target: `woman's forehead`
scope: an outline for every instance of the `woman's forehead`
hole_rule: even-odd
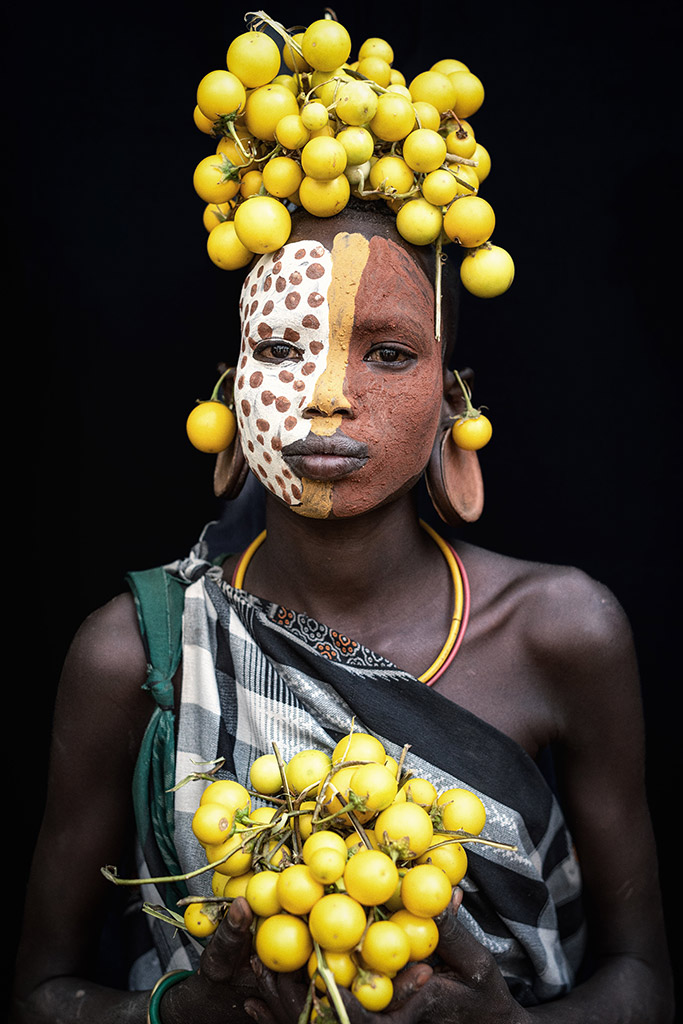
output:
[[[333,234],[317,231],[315,237],[292,240],[276,252],[262,257],[248,273],[243,286],[240,307],[243,321],[252,318],[258,309],[263,315],[295,313],[312,320],[316,309],[329,300],[330,287],[334,281],[336,296],[342,286],[346,301],[354,304],[360,319],[392,316],[398,319],[405,317],[420,323],[433,321],[434,291],[422,269],[401,245],[383,235],[357,232],[339,231]],[[349,263],[356,268],[356,274],[348,274]]]

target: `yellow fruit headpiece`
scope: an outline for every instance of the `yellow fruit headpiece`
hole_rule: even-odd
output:
[[[236,271],[247,266],[255,256],[279,250],[290,238],[292,212],[298,208],[323,219],[340,213],[352,199],[384,202],[395,216],[396,230],[409,244],[435,247],[435,334],[441,339],[441,280],[444,245],[461,247],[460,279],[470,293],[485,298],[501,295],[511,286],[515,268],[509,252],[491,241],[495,225],[494,209],[479,191],[491,168],[490,152],[476,138],[470,121],[485,99],[482,82],[462,61],[446,56],[408,82],[394,64],[394,52],[387,39],[366,38],[355,53],[349,31],[330,14],[302,28],[289,30],[262,11],[246,13],[247,30],[233,38],[227,49],[225,68],[209,71],[198,84],[194,117],[197,128],[218,141],[214,151],[199,162],[194,173],[194,188],[203,201],[208,255],[219,268]],[[466,403],[465,420],[481,419],[461,381]]]
[[[387,39],[365,38],[355,54],[347,28],[329,16],[312,22],[306,29],[289,31],[261,10],[244,15],[249,28],[229,42],[225,68],[207,72],[198,85],[194,121],[200,130],[219,140],[215,151],[201,160],[194,171],[194,188],[206,205],[203,221],[209,233],[207,247],[211,260],[222,269],[241,269],[256,255],[278,250],[290,236],[292,211],[300,206],[316,217],[330,217],[342,211],[352,197],[385,201],[395,215],[397,231],[412,245],[458,245],[462,248],[461,279],[467,291],[484,298],[502,294],[511,285],[515,268],[508,252],[490,241],[496,222],[492,206],[479,192],[491,166],[489,152],[475,137],[470,120],[482,104],[485,92],[481,81],[462,61],[443,58],[408,82],[394,64],[394,52]]]

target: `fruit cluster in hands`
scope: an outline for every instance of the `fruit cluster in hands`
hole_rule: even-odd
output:
[[[352,731],[338,743],[331,755],[319,749],[304,749],[285,764],[277,751],[257,757],[251,768],[249,789],[228,778],[208,782],[193,818],[193,833],[205,851],[213,897],[187,897],[182,924],[191,935],[204,940],[216,930],[232,899],[243,896],[254,914],[253,949],[267,967],[276,972],[307,971],[312,1009],[319,1013],[334,1000],[327,1013],[334,1019],[336,986],[348,987],[366,1008],[380,1012],[393,996],[393,978],[405,965],[430,958],[440,940],[435,918],[447,907],[469,864],[463,844],[481,835],[487,816],[481,799],[468,789],[454,788],[439,792],[429,779],[415,777],[387,753],[382,743],[370,734]]]
[[[466,289],[479,297],[494,297],[508,290],[514,277],[514,263],[508,251],[491,242],[496,220],[492,206],[479,192],[491,169],[490,153],[475,136],[470,120],[485,99],[482,81],[461,61],[447,56],[408,81],[395,65],[393,48],[385,38],[366,38],[355,53],[348,30],[329,16],[315,21],[303,30],[290,32],[262,11],[248,15],[250,28],[232,39],[226,53],[226,67],[210,71],[199,81],[193,119],[198,128],[218,142],[214,152],[199,161],[194,173],[194,188],[205,204],[204,217],[209,258],[222,269],[240,269],[256,255],[278,250],[290,238],[292,210],[300,206],[316,217],[330,217],[344,210],[351,196],[388,203],[396,218],[397,230],[407,242],[417,245],[458,245],[464,250],[459,273]]]

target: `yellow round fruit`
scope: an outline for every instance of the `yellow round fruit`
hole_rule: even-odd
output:
[[[391,65],[394,60],[394,52],[392,47],[384,38],[378,37],[368,37],[361,45],[358,51],[358,55],[359,61],[369,57],[378,57],[384,60],[387,64]]]
[[[444,230],[451,241],[456,241],[461,245],[467,248],[475,248],[481,245],[489,239],[495,227],[495,213],[488,201],[479,196],[462,196],[451,203],[444,216]]]
[[[469,196],[477,194],[479,186],[479,180],[475,168],[469,165],[459,164],[449,161],[447,167],[456,180],[458,196],[467,195]]]
[[[214,70],[206,74],[201,80],[197,89],[197,105],[200,110],[209,121],[214,122],[220,117],[234,113],[244,108],[246,97],[246,91],[241,81],[232,73],[228,70]]]
[[[337,985],[347,988],[351,985],[358,971],[357,965],[352,956],[347,952],[335,952],[328,950],[321,950],[325,965],[332,975]],[[307,972],[310,980],[315,977],[316,988],[321,992],[326,992],[327,988],[320,975],[316,973],[318,969],[318,957],[316,951],[314,950],[307,964]]]
[[[439,942],[439,930],[433,918],[416,917],[404,908],[392,913],[390,920],[404,930],[408,938],[410,946],[410,961],[420,961],[425,959],[433,953]]]
[[[402,880],[401,889],[401,896],[405,909],[417,917],[434,918],[447,908],[452,896],[452,886],[446,873],[439,867],[433,864],[424,863],[415,865],[408,870]]]
[[[196,192],[205,203],[220,204],[227,202],[236,196],[239,191],[239,179],[232,179],[224,180],[222,160],[220,156],[210,155],[201,160],[196,166],[193,177],[193,184]]]
[[[253,913],[258,917],[268,917],[281,912],[282,908],[277,892],[277,886],[280,873],[272,870],[264,870],[256,872],[249,877],[245,897]]]
[[[234,38],[228,48],[226,58],[228,70],[237,76],[247,89],[255,88],[270,82],[279,72],[281,60],[279,48],[273,39],[264,32],[258,31],[247,31]]]
[[[413,857],[419,857],[430,845],[433,838],[433,825],[429,813],[417,804],[408,802],[392,804],[379,814],[374,826],[379,845],[405,842]]]
[[[418,127],[429,128],[435,131],[439,130],[441,119],[440,114],[432,103],[425,101],[417,101],[412,103],[415,111]]]
[[[383,88],[385,88],[390,85],[391,77],[391,68],[389,63],[383,58],[377,55],[370,55],[358,61],[356,70],[366,78],[370,79]]]
[[[424,198],[417,198],[408,201],[401,206],[396,215],[396,227],[403,238],[410,243],[416,245],[428,245],[435,241],[441,232],[443,224],[443,217],[441,208],[430,203]]]
[[[252,252],[262,254],[275,251],[287,242],[291,231],[291,217],[285,205],[276,198],[269,196],[253,196],[239,205],[235,211],[234,220],[236,232],[243,245]]]
[[[363,961],[370,968],[392,976],[402,969],[407,963],[410,957],[411,947],[409,938],[405,930],[399,924],[389,920],[379,920],[370,924],[364,937],[360,951]]]
[[[451,130],[446,137],[446,142],[448,153],[465,158],[471,158],[475,151],[477,143],[471,128],[467,123],[463,121],[458,128]]]
[[[314,853],[321,849],[332,849],[338,852],[346,859],[347,854],[347,850],[345,842],[342,836],[338,833],[328,829],[320,829],[309,836],[305,841],[303,845],[302,852],[304,863],[309,864]]]
[[[327,775],[331,767],[331,761],[329,755],[321,750],[313,748],[299,751],[288,761],[285,767],[285,774],[289,787],[294,793],[299,794],[312,787],[317,787]]]
[[[446,142],[439,133],[429,128],[421,128],[413,130],[404,140],[402,147],[403,158],[410,167],[416,172],[425,174],[436,169],[442,165],[446,157],[447,149]]]
[[[336,849],[321,847],[310,855],[308,864],[312,878],[326,886],[335,883],[342,877],[346,863],[346,856]]]
[[[390,769],[379,763],[373,762],[357,768],[350,780],[350,788],[359,798],[363,799],[370,817],[391,804],[397,794],[397,781]]]
[[[214,122],[204,115],[198,104],[196,104],[193,113],[193,119],[196,126],[199,130],[205,134],[213,135],[214,126]]]
[[[461,70],[466,71],[470,69],[464,63],[456,59],[450,58],[446,58],[438,61],[431,66],[430,70],[440,72],[447,75]]]
[[[256,169],[252,169],[243,173],[240,179],[240,195],[245,199],[258,194],[261,190],[263,185],[263,175],[261,171]]]
[[[227,779],[221,779],[213,781],[204,789],[200,798],[200,804],[211,803],[217,803],[234,811],[245,808],[249,810],[251,806],[251,798],[247,789],[235,780]]]
[[[304,863],[291,865],[283,869],[279,875],[277,887],[277,895],[283,909],[289,913],[301,916],[308,914],[314,905],[324,894],[324,885],[313,876],[308,865]]]
[[[316,101],[312,101],[305,104],[301,109],[300,114],[303,125],[310,131],[322,129],[328,124],[329,116],[326,106],[322,102]]]
[[[312,908],[308,916],[308,924],[311,936],[323,949],[338,952],[350,951],[358,944],[366,926],[366,912],[362,905],[345,893],[330,893],[323,896]]]
[[[216,149],[216,154],[223,156],[234,166],[242,170],[250,170],[253,166],[251,160],[252,152],[249,142],[242,142],[240,147],[232,137],[225,136],[219,140]]]
[[[289,157],[280,156],[271,159],[264,165],[262,178],[264,186],[271,195],[280,198],[285,198],[297,191],[302,179],[303,173],[298,162]]]
[[[371,167],[369,179],[373,189],[394,190],[400,195],[406,195],[414,185],[414,173],[402,157],[387,155],[378,159]]]
[[[219,224],[224,222],[226,217],[229,215],[234,205],[231,201],[220,204],[206,204],[203,211],[202,220],[208,233]]]
[[[481,184],[488,176],[491,169],[491,160],[489,152],[481,143],[477,143],[471,159],[476,161],[476,172],[478,180]]]
[[[266,141],[274,142],[276,129],[280,120],[287,115],[294,114],[298,115],[299,109],[297,100],[290,90],[281,84],[268,84],[257,88],[250,92],[247,98],[245,108],[245,124],[250,134],[256,138]]]
[[[377,112],[378,102],[378,96],[367,82],[352,80],[342,85],[338,91],[335,108],[336,115],[344,124],[358,126],[365,125],[370,122]]]
[[[422,856],[416,859],[416,863],[432,863],[439,867],[446,873],[452,886],[458,885],[466,873],[468,865],[467,855],[463,846],[455,841],[448,834],[434,833],[434,843]]]
[[[496,297],[506,292],[513,282],[515,270],[513,259],[507,251],[499,246],[487,244],[483,247],[467,254],[461,263],[460,272],[461,281],[466,289],[472,294],[478,297],[487,298]]]
[[[283,786],[277,758],[275,754],[264,754],[254,760],[250,769],[250,781],[252,788],[262,795],[271,796],[279,793]]]
[[[478,111],[484,100],[484,88],[480,79],[469,71],[458,71],[447,76],[455,91],[455,98],[451,108],[459,119],[468,118]]]
[[[233,441],[236,431],[236,419],[231,410],[223,403],[219,401],[205,401],[197,404],[190,413],[186,422],[186,431],[191,444],[200,451],[210,454],[215,454],[228,448]],[[227,809],[221,808],[221,813],[225,814]]]
[[[348,860],[343,873],[346,892],[364,906],[378,906],[386,902],[394,892],[399,882],[398,870],[391,857],[379,850],[366,849],[354,853]]]
[[[305,175],[318,181],[329,181],[344,173],[347,162],[346,148],[335,138],[322,136],[310,140],[303,148],[301,154],[301,165]]]
[[[305,145],[310,139],[310,131],[304,124],[300,115],[292,113],[286,115],[277,123],[275,131],[276,138],[282,147],[288,150],[294,150],[299,149]]]
[[[431,103],[441,115],[453,108],[456,92],[451,80],[448,76],[438,71],[429,70],[418,74],[409,84],[409,88],[413,102],[423,101]]]
[[[492,435],[492,426],[488,418],[482,414],[470,416],[457,420],[452,426],[452,437],[458,447],[465,450],[476,451],[484,447],[489,441]]]
[[[456,197],[458,190],[458,184],[452,173],[444,168],[438,168],[425,176],[422,182],[421,189],[423,197],[430,203],[436,206],[447,206]]]
[[[267,917],[256,932],[255,945],[257,954],[266,966],[276,972],[293,972],[305,966],[314,948],[306,922],[299,916],[283,913]]]
[[[250,870],[241,875],[233,877],[226,877],[222,895],[227,899],[233,899],[239,897],[246,897],[246,892],[249,882],[256,872]]]
[[[347,156],[347,166],[358,166],[370,160],[374,149],[374,141],[371,134],[364,126],[350,126],[342,129],[336,134],[336,139],[345,149]]]
[[[424,778],[416,777],[408,780],[403,789],[407,799],[412,801],[420,805],[426,809],[430,809],[433,804],[437,801],[438,793],[436,788],[430,780]]]
[[[195,811],[192,820],[192,830],[199,843],[205,846],[221,843],[227,838],[232,828],[234,817],[230,811],[218,804],[199,804]]]
[[[215,864],[215,870],[221,874],[232,876],[239,876],[251,870],[252,866],[252,854],[250,850],[242,848],[243,837],[241,833],[244,830],[239,830],[224,842],[205,847],[208,864]]]
[[[355,732],[345,735],[336,745],[332,754],[332,761],[333,765],[346,761],[372,761],[384,764],[386,757],[386,751],[381,741],[369,733]]]
[[[415,126],[416,113],[412,102],[405,97],[397,93],[385,92],[378,97],[377,110],[369,124],[369,128],[377,138],[383,141],[394,142],[405,138]]]
[[[329,19],[318,19],[310,24],[305,31],[301,40],[301,47],[304,58],[312,68],[322,71],[331,71],[339,67],[347,61],[351,51],[351,38],[345,27],[339,22]]]
[[[350,184],[344,173],[335,178],[325,181],[315,179],[309,176],[304,177],[299,188],[299,199],[302,206],[314,216],[327,217],[333,216],[341,212],[347,204],[350,196]]]
[[[461,787],[456,787],[446,791],[439,796],[437,803],[441,809],[443,826],[447,831],[454,831],[461,830],[473,835],[479,835],[483,829],[486,821],[486,811],[483,803],[477,795],[469,790]]]
[[[186,908],[183,915],[184,924],[188,932],[193,936],[199,938],[206,938],[215,932],[219,924],[219,920],[207,912],[201,903],[191,903]]]
[[[364,1008],[374,1013],[379,1013],[388,1006],[393,996],[393,982],[389,976],[380,972],[372,971],[367,972],[363,971],[357,975],[351,986],[351,991]]]
[[[296,45],[300,51],[304,32],[293,33],[290,37],[295,46],[291,45],[286,39],[283,46],[282,57],[286,66],[290,71],[299,73],[309,70],[310,67],[304,57],[298,51],[295,47]]]
[[[316,800],[302,801],[299,806],[300,812],[305,812],[299,814],[298,819],[299,832],[303,842],[312,835],[313,815],[316,805]]]

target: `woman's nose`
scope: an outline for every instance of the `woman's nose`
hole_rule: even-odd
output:
[[[328,358],[328,364],[316,383],[312,396],[304,411],[304,418],[312,418],[316,416],[333,416],[339,414],[349,416],[353,415],[352,404],[344,392],[344,386],[347,366],[345,353],[340,353],[336,358],[332,349]]]

